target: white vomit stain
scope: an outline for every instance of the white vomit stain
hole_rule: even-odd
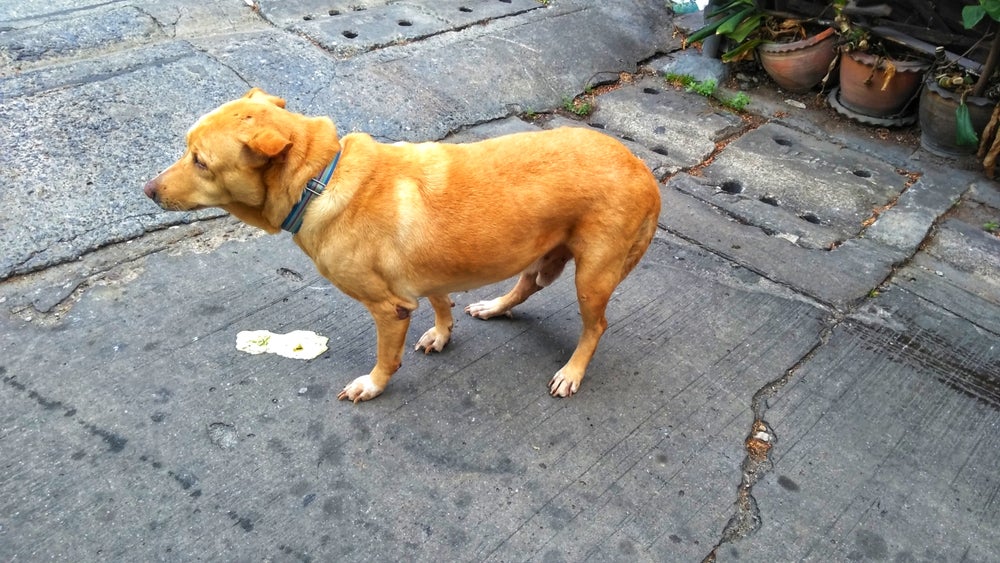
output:
[[[271,353],[294,359],[312,359],[322,354],[328,350],[327,344],[329,339],[310,331],[297,330],[286,334],[279,334],[264,330],[257,330],[253,331],[242,331],[237,334],[236,349],[251,354]]]

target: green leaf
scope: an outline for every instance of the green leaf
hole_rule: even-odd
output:
[[[740,7],[752,6],[753,4],[752,0],[734,0],[720,7],[716,7],[710,11],[706,8],[704,15],[705,18],[713,18],[717,16],[725,16],[735,12],[737,9],[741,9]]]
[[[988,15],[993,19],[1000,22],[1000,0],[980,0],[980,4],[985,10]]]
[[[746,19],[729,34],[730,39],[738,43],[742,43],[747,37],[755,31],[760,28],[760,23],[764,17],[764,14],[756,14]]]
[[[956,144],[960,146],[978,146],[979,140],[972,123],[968,106],[964,101],[956,108]]]
[[[730,35],[742,21],[754,11],[754,7],[749,7],[740,11],[726,19],[723,22],[716,31],[717,35]]]
[[[966,29],[971,29],[977,25],[982,19],[985,16],[986,12],[983,6],[965,6],[962,11],[962,16],[963,24]]]
[[[710,23],[693,33],[685,39],[684,44],[687,45],[700,41],[714,34],[723,21],[721,20]]]
[[[753,51],[764,40],[759,38],[748,41],[742,43],[733,49],[723,54],[720,58],[725,63],[741,60],[746,54]]]

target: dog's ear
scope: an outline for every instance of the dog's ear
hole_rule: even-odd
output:
[[[281,108],[285,108],[286,104],[285,100],[279,97],[268,94],[262,89],[254,86],[244,97],[246,98],[256,100],[260,100],[274,105]]]
[[[280,133],[272,129],[261,129],[252,136],[246,144],[250,148],[257,153],[268,158],[273,158],[280,155],[286,151],[292,144],[290,140]]]

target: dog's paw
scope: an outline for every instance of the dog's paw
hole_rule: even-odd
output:
[[[381,394],[384,388],[380,388],[373,383],[369,375],[365,375],[357,378],[343,389],[338,395],[338,400],[347,399],[355,403],[372,399]]]
[[[427,330],[419,340],[415,347],[417,351],[423,349],[426,355],[432,351],[441,352],[450,339],[450,331],[440,331],[435,327],[430,328],[432,329]]]
[[[509,318],[513,317],[511,310],[503,305],[502,298],[495,298],[495,299],[473,303],[465,307],[465,312],[473,317],[481,319],[488,319],[492,317],[503,315]]]
[[[564,369],[560,369],[553,377],[548,384],[550,395],[554,397],[569,397],[576,393],[582,380],[582,375],[575,377],[565,374]]]

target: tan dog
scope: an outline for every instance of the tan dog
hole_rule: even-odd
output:
[[[188,132],[186,154],[145,186],[144,192],[166,210],[183,210],[218,206],[250,225],[275,233],[285,228],[328,280],[369,309],[377,327],[377,361],[372,371],[348,384],[337,397],[357,402],[379,396],[400,364],[411,312],[417,308],[419,297],[426,297],[435,311],[435,324],[419,340],[415,349],[441,351],[450,338],[453,322],[449,293],[479,287],[521,274],[515,286],[507,295],[465,307],[471,316],[483,319],[505,314],[557,278],[570,258],[576,261],[576,287],[583,327],[576,351],[549,382],[550,394],[563,397],[575,393],[606,326],[605,309],[612,292],[642,257],[656,230],[660,204],[659,185],[644,163],[613,138],[581,127],[515,134],[471,144],[408,143],[380,144],[364,133],[351,133],[339,140],[334,124],[326,117],[308,117],[284,110],[285,101],[254,88],[243,98],[228,103],[201,118]],[[332,173],[325,190],[310,179]]]

